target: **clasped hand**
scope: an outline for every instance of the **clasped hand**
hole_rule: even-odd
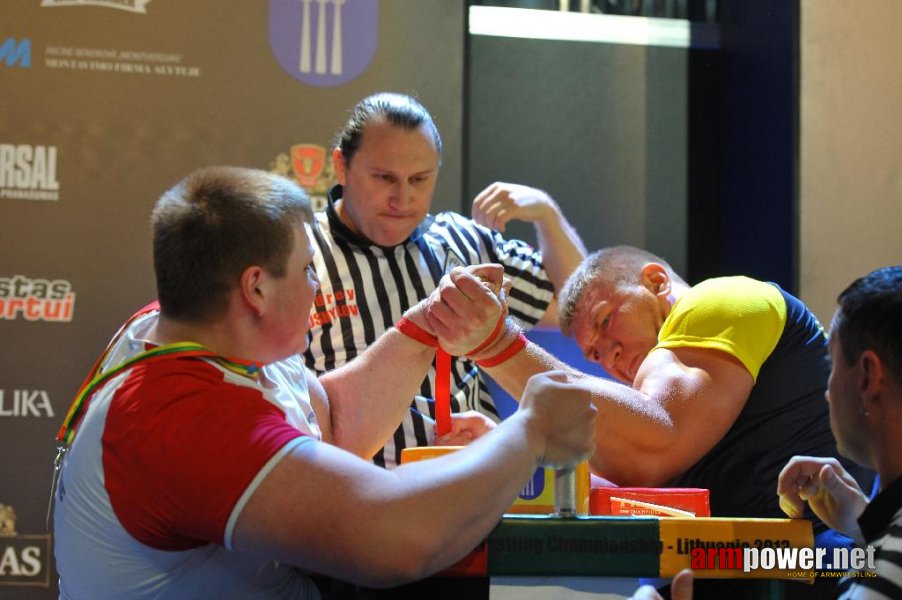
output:
[[[429,327],[438,338],[440,346],[451,355],[460,356],[468,354],[487,340],[507,311],[507,294],[512,284],[504,275],[503,266],[496,264],[483,264],[466,267],[456,267],[442,278],[437,289],[426,301],[424,315]]]

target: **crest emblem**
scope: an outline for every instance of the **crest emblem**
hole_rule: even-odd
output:
[[[0,537],[9,537],[17,535],[15,526],[16,522],[16,513],[12,506],[8,505],[0,504]]]
[[[541,496],[545,488],[545,472],[544,468],[538,468],[519,494],[519,498],[526,500],[532,500]]]
[[[321,146],[313,144],[294,144],[290,149],[293,170],[297,180],[300,185],[305,188],[311,188],[315,186],[322,172],[326,162],[325,148]]]
[[[270,172],[296,181],[309,195],[314,211],[320,211],[325,209],[328,203],[327,194],[329,189],[336,183],[331,156],[322,145],[307,143],[299,143],[291,146],[288,151],[279,153],[270,164]]]
[[[347,82],[359,76],[369,65],[375,53],[378,35],[379,0],[269,0],[269,38],[271,50],[278,63],[289,75],[305,83],[319,87],[333,87]]]

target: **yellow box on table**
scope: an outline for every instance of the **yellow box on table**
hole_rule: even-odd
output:
[[[530,480],[524,487],[507,512],[511,514],[552,514],[555,510],[555,493],[556,481],[554,469],[539,467],[534,473]],[[589,515],[589,498],[590,476],[588,463],[584,461],[577,465],[575,470],[576,484],[576,515]],[[402,450],[401,460],[402,464],[435,458],[459,450],[463,446],[429,446],[425,447],[407,448]]]

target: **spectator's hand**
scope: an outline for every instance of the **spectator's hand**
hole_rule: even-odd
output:
[[[511,284],[504,276],[503,266],[495,264],[483,264],[465,268],[457,267],[443,277],[438,287],[426,301],[425,317],[429,327],[436,335],[442,348],[451,355],[462,356],[476,348],[488,338],[506,311],[506,297]]]
[[[777,494],[779,495],[781,508],[789,517],[800,518],[804,512],[804,504],[806,500],[815,514],[830,527],[857,540],[862,539],[857,520],[868,503],[868,499],[862,491],[855,480],[841,465],[835,458],[794,456],[782,470],[778,478]]]
[[[691,600],[693,593],[693,575],[691,569],[683,569],[672,579],[670,600]],[[652,585],[644,585],[637,590],[630,600],[663,600],[662,597]]]
[[[451,432],[443,436],[435,438],[435,445],[440,446],[457,446],[466,445],[485,434],[497,426],[494,422],[484,415],[476,411],[467,411],[460,413],[451,414]]]
[[[530,431],[539,435],[544,442],[544,451],[539,455],[541,466],[557,468],[572,468],[579,462],[591,456],[595,449],[594,439],[596,411],[589,389],[576,383],[577,379],[562,371],[551,371],[532,376],[527,383],[518,408],[518,413],[525,413],[526,418],[530,419]]]
[[[553,218],[558,219],[558,207],[554,200],[544,191],[524,185],[497,182],[490,185],[477,195],[472,206],[472,218],[478,223],[487,227],[503,232],[508,222],[515,220],[534,222]]]

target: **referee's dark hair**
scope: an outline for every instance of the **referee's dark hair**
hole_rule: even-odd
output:
[[[350,112],[350,116],[344,127],[336,136],[335,147],[339,149],[346,163],[350,164],[352,158],[359,148],[361,138],[367,125],[374,120],[383,120],[394,126],[407,130],[414,130],[425,124],[432,136],[439,157],[441,157],[442,149],[441,137],[431,115],[421,103],[409,95],[390,92],[382,92],[363,98]]]

